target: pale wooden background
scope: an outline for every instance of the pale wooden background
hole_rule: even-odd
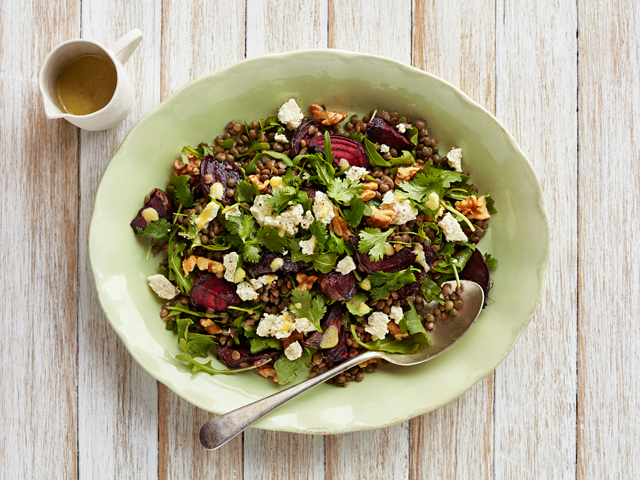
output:
[[[44,1],[0,0],[0,223],[0,293],[2,337],[0,372],[0,478],[237,479],[488,479],[640,479],[640,307],[637,290],[640,285],[639,237],[640,133],[640,6],[635,0],[390,0],[370,2],[363,0],[217,0],[86,0]],[[193,407],[153,380],[134,363],[108,324],[97,303],[88,264],[86,242],[94,191],[105,165],[129,129],[144,114],[189,80],[251,56],[295,49],[328,47],[381,54],[411,64],[451,81],[492,112],[511,131],[529,157],[542,182],[552,226],[552,250],[547,289],[538,313],[511,355],[492,373],[459,399],[433,413],[384,430],[327,437],[294,435],[250,430],[218,452],[201,450],[195,432],[210,415]],[[136,26],[145,33],[144,41],[127,65],[137,92],[134,110],[123,124],[106,132],[79,131],[65,121],[46,121],[37,89],[37,74],[45,54],[61,41],[80,36],[108,44]]]

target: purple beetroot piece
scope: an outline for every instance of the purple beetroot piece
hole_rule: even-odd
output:
[[[235,193],[238,184],[243,178],[242,174],[237,166],[228,162],[219,160],[209,154],[207,154],[202,161],[200,167],[200,183],[201,189],[204,195],[209,195],[211,186],[215,183],[219,183],[223,185],[224,191],[231,190]],[[220,202],[228,206],[233,201],[233,197],[229,197],[224,194]],[[214,180],[210,183],[205,183],[205,175],[211,175]],[[227,181],[233,178],[236,186],[229,187]]]
[[[239,368],[241,363],[246,362],[252,364],[250,365],[259,366],[265,364],[269,360],[273,360],[278,357],[280,353],[276,350],[268,352],[261,352],[258,354],[252,354],[247,350],[239,348],[229,348],[225,346],[217,346],[217,352],[220,359],[228,368],[233,369]],[[232,355],[234,351],[240,352],[240,357],[238,359],[234,359]]]
[[[405,269],[415,261],[416,254],[407,248],[401,250],[393,255],[388,257],[386,255],[383,259],[376,261],[370,260],[369,255],[358,252],[359,237],[355,235],[351,235],[350,241],[354,248],[358,262],[363,268],[368,275],[376,271],[383,271],[389,273],[396,273]]]
[[[165,192],[155,187],[150,194],[150,201],[146,206],[140,209],[137,215],[133,220],[130,225],[137,233],[137,229],[145,229],[148,223],[142,215],[142,211],[148,208],[152,208],[157,211],[159,218],[163,218],[171,222],[174,209],[172,201]]]
[[[410,296],[416,295],[422,281],[426,278],[427,274],[421,266],[417,266],[420,272],[413,272],[416,279],[416,282],[406,285],[397,290],[398,299],[403,300]]]
[[[304,341],[304,346],[310,348],[319,349],[321,345],[323,337],[330,328],[333,327],[338,329],[338,342],[335,346],[325,350],[326,357],[335,362],[340,362],[346,359],[348,355],[348,351],[346,343],[347,332],[342,319],[342,309],[340,303],[335,303],[331,308],[322,321],[320,325],[324,333],[315,332]]]
[[[316,129],[321,132],[324,131],[324,127],[319,124],[313,120],[309,120],[299,126],[297,130],[295,131],[291,141],[291,149],[294,155],[298,155],[303,147],[302,147],[301,143],[304,139],[307,145],[313,137],[309,134],[309,130],[312,126],[317,128]]]
[[[276,271],[279,272],[296,272],[302,269],[310,266],[310,264],[302,261],[293,262],[289,254],[281,254],[273,252],[265,252],[261,254],[260,262],[256,263],[251,263],[247,262],[242,266],[250,276],[255,277],[266,274],[275,273],[271,269],[271,263],[277,258],[282,258],[284,262],[282,266]]]
[[[351,273],[344,275],[341,272],[333,271],[327,274],[318,274],[318,283],[323,293],[328,296],[331,300],[343,302],[349,301],[355,294],[357,289],[355,276]]]
[[[213,274],[207,273],[198,278],[193,284],[191,291],[191,302],[196,309],[206,310],[211,309],[216,312],[221,312],[226,311],[229,306],[234,306],[238,305],[240,300],[235,291],[235,286],[224,279],[218,278]]]
[[[412,151],[415,147],[412,142],[397,131],[397,129],[383,118],[376,116],[367,124],[367,138],[372,142],[386,145],[398,151],[405,150]]]
[[[484,255],[477,248],[471,256],[460,274],[460,278],[473,281],[480,285],[485,294],[485,303],[491,286],[491,282],[488,267],[486,263]]]
[[[334,163],[338,164],[341,159],[345,159],[351,166],[369,168],[369,160],[364,146],[360,143],[354,140],[338,135],[330,135],[331,148],[331,152],[334,157]],[[318,136],[309,141],[307,145],[309,150],[314,153],[324,153],[324,136]]]

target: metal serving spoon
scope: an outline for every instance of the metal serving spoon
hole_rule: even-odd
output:
[[[316,376],[270,396],[215,418],[204,424],[200,430],[199,437],[202,446],[207,449],[217,449],[245,430],[254,423],[293,398],[319,384],[367,360],[378,358],[384,359],[393,364],[403,366],[416,365],[431,360],[448,349],[464,335],[475,321],[484,306],[484,292],[479,285],[471,281],[461,280],[460,284],[462,291],[460,297],[464,304],[457,316],[439,324],[434,332],[430,334],[432,345],[422,345],[414,354],[393,354],[376,351],[368,351],[344,362]],[[456,285],[453,280],[442,285],[448,284],[455,290]]]

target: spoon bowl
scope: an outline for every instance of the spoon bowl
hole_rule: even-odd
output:
[[[460,298],[464,304],[457,315],[446,321],[441,321],[436,330],[429,336],[430,344],[423,345],[411,354],[395,354],[377,351],[369,351],[348,360],[316,376],[277,393],[210,420],[201,427],[199,436],[201,444],[205,449],[213,450],[222,446],[254,423],[291,399],[321,383],[351,368],[368,360],[379,358],[400,366],[410,366],[420,364],[430,360],[443,353],[458,341],[471,327],[479,315],[484,305],[484,291],[476,282],[460,280]],[[442,283],[456,289],[456,281]]]

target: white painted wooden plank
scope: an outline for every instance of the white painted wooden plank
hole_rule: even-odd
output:
[[[331,0],[329,6],[329,47],[382,55],[410,64],[412,55],[411,48],[411,34],[412,8],[410,0],[395,1],[389,0],[370,2],[363,0]],[[327,437],[326,446],[326,467],[328,479],[405,479],[409,477],[409,421],[384,429]]]
[[[490,111],[494,112],[496,87],[495,70],[495,0],[484,0],[475,2],[434,0],[415,0],[414,5],[413,52],[414,66],[439,76],[457,86]],[[417,479],[428,478],[469,478],[480,479],[493,478],[493,374],[489,374],[461,397],[438,410],[414,419],[411,423],[411,478]]]
[[[633,0],[603,2],[583,1],[579,2],[579,193],[579,322],[578,479],[640,478],[640,422],[640,307],[640,247],[637,240],[640,227],[640,140],[640,6]]]
[[[6,478],[75,478],[76,474],[76,268],[77,248],[76,235],[78,174],[77,169],[77,129],[63,120],[46,120],[36,78],[46,54],[62,41],[79,36],[80,18],[80,1],[36,5],[30,3],[1,1],[0,6],[0,143],[3,153],[0,157],[0,240],[3,247],[0,252],[0,325],[4,340],[0,352],[0,419],[0,476]]]
[[[112,129],[100,132],[80,131],[80,177],[79,278],[78,417],[79,476],[83,478],[156,479],[158,470],[158,402],[156,382],[131,357],[109,324],[98,304],[89,265],[87,247],[88,228],[92,210],[94,193],[105,166],[126,134],[140,117],[156,105],[160,98],[160,81],[158,75],[160,62],[161,4],[152,0],[132,3],[121,0],[105,2],[98,0],[83,0],[82,11],[83,38],[92,39],[108,46],[133,28],[140,28],[144,34],[142,43],[125,66],[131,77],[136,94],[133,110],[123,123]]]
[[[189,81],[205,74],[241,60],[244,56],[244,19],[245,3],[241,0],[212,2],[204,0],[195,2],[190,0],[164,0],[162,20],[162,46],[161,95],[163,99]],[[239,437],[217,451],[207,452],[200,446],[197,435],[201,425],[211,418],[210,414],[187,403],[163,385],[159,383],[159,479],[183,479],[206,478],[242,479],[242,437]]]
[[[496,370],[495,417],[495,477],[499,479],[575,478],[576,438],[576,384],[577,206],[577,96],[576,2],[570,0],[548,0],[536,2],[497,0],[497,116],[513,134],[539,174],[544,192],[552,230],[550,265],[546,291],[538,312],[513,352]],[[598,238],[590,228],[589,243]]]
[[[271,53],[308,48],[327,48],[327,0],[313,1],[279,0],[275,1],[247,0],[247,8],[246,53],[248,57]],[[320,436],[310,436],[280,432],[269,432],[250,428],[244,434],[244,479],[260,479],[267,478],[271,480],[318,479],[324,478],[324,438]]]

